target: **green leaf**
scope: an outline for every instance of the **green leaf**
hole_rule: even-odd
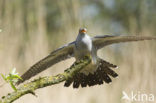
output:
[[[9,76],[6,76],[6,80],[9,81],[12,79],[11,75],[7,75]]]
[[[16,74],[16,68],[12,68],[14,69],[7,75],[6,76],[2,74],[1,75],[6,82],[10,84],[12,88],[16,91],[17,90],[14,84],[19,80],[17,79],[21,79],[22,81],[22,79],[18,74],[17,72]]]
[[[17,91],[17,89],[13,83],[14,82],[10,81],[10,84],[12,88],[16,91]]]
[[[1,73],[2,78],[7,82],[8,82],[6,77],[2,74]]]
[[[22,79],[19,75],[13,75],[13,78],[19,79],[23,80]]]

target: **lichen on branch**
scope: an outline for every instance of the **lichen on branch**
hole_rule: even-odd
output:
[[[77,62],[73,62],[75,63],[63,73],[61,73],[55,76],[39,77],[41,78],[35,79],[35,80],[25,84],[22,85],[18,87],[17,86],[17,90],[11,93],[10,94],[9,92],[7,96],[3,96],[1,100],[0,99],[0,103],[10,103],[16,100],[26,94],[32,93],[31,94],[35,95],[35,93],[34,93],[36,89],[42,88],[56,84],[57,84],[64,81],[69,79],[73,77],[75,73],[79,72],[82,69],[90,63],[91,61],[90,57],[85,57],[85,58]]]

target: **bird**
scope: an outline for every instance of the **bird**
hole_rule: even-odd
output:
[[[65,81],[64,86],[67,87],[69,87],[73,82],[73,88],[85,87],[89,86],[100,85],[104,83],[110,83],[112,82],[112,78],[111,80],[110,76],[114,78],[118,77],[118,75],[113,69],[113,68],[117,68],[117,65],[115,65],[104,60],[97,55],[97,51],[104,47],[114,44],[124,42],[140,41],[147,40],[156,40],[156,36],[136,36],[114,35],[101,35],[92,37],[87,34],[87,29],[85,28],[80,28],[76,40],[57,49],[53,51],[47,56],[32,66],[21,76],[22,80],[20,78],[16,84],[18,85],[31,78],[41,72],[52,66],[57,63],[70,58],[73,57],[74,57],[76,61],[78,61],[82,59],[82,58],[86,56],[90,56],[92,62],[77,73],[71,78]]]

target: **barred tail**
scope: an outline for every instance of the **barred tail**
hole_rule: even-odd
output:
[[[109,75],[113,77],[114,78],[118,76],[119,75],[110,68],[116,68],[117,66],[108,62],[104,61],[105,60],[100,59],[100,61],[99,65],[97,69],[94,73],[94,74],[89,73],[88,75],[83,74],[85,73],[80,73],[80,72],[76,74],[75,75],[74,77],[69,79],[68,81],[67,79],[64,85],[65,87],[69,87],[73,82],[73,88],[78,88],[81,84],[81,87],[87,87],[87,85],[89,86],[100,85],[104,83],[105,81],[105,83],[109,83],[112,82],[111,77],[110,79]]]

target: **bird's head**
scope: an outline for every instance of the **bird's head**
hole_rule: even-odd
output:
[[[79,34],[83,34],[87,33],[87,29],[85,28],[80,28],[79,30]]]

